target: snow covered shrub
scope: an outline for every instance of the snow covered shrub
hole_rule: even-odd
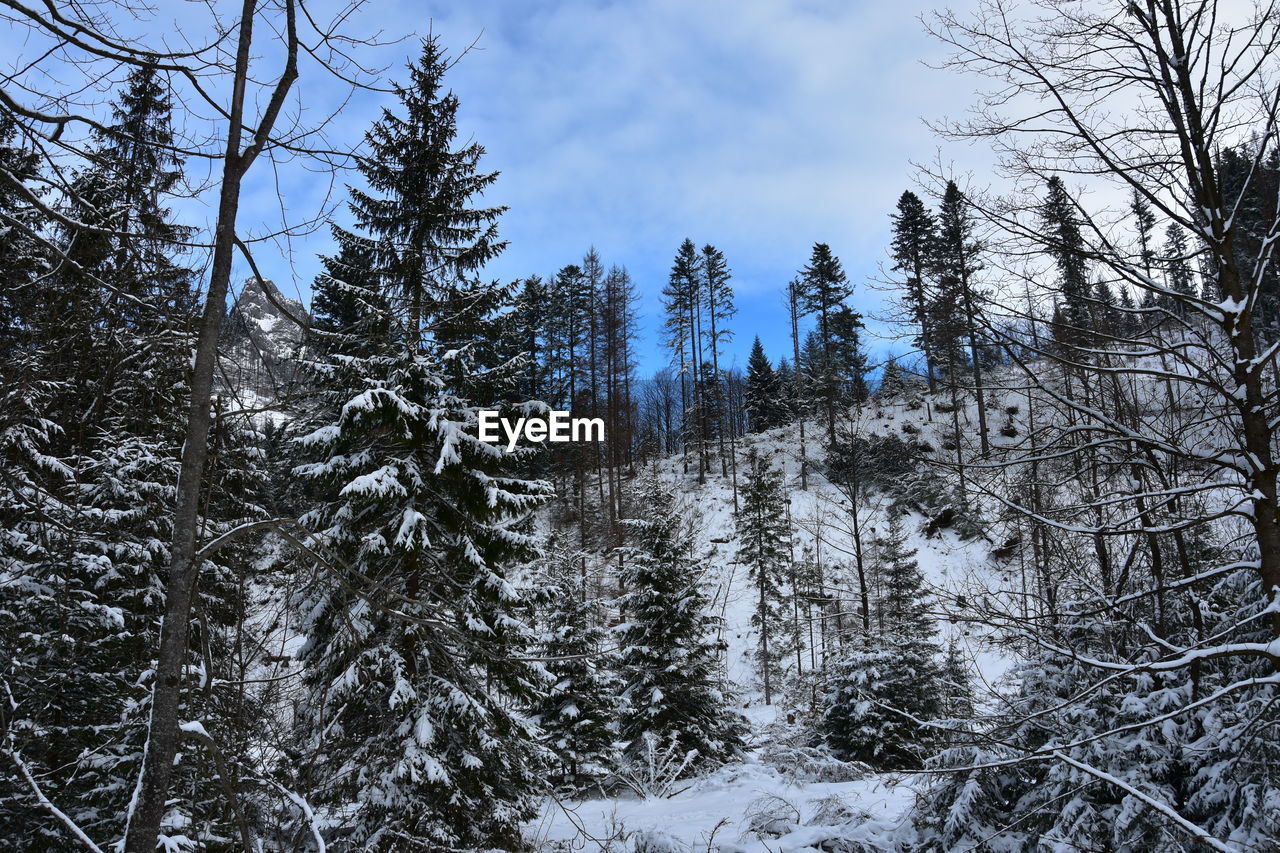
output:
[[[811,826],[836,826],[862,823],[872,818],[872,814],[864,809],[855,807],[849,800],[837,794],[831,794],[827,796],[811,802],[813,810],[805,824]]]
[[[745,841],[750,836],[760,839],[775,839],[792,831],[799,825],[801,817],[799,809],[792,803],[774,794],[766,794],[751,801],[744,810],[742,824],[742,837]]]
[[[627,853],[689,853],[688,848],[678,840],[667,833],[657,829],[642,829],[630,833],[627,838]]]
[[[776,770],[792,784],[847,782],[865,778],[871,770],[866,764],[842,760],[834,756],[830,750],[824,746],[803,745],[776,738],[769,737],[758,754],[760,761]]]
[[[957,746],[940,755],[931,766],[957,772],[936,778],[924,789],[911,817],[923,851],[984,849],[1034,852],[1051,843],[1073,848],[1102,847],[1123,853],[1164,853],[1198,848],[1189,832],[1173,815],[1245,850],[1272,850],[1280,836],[1280,748],[1271,734],[1280,723],[1279,694],[1266,662],[1239,656],[1222,657],[1194,672],[1189,669],[1150,672],[1139,669],[1121,676],[1086,663],[1137,641],[1135,628],[1086,618],[1064,626],[1056,641],[1073,654],[1046,652],[1016,669],[1016,687],[999,716],[986,721],[1001,733],[999,747]],[[1260,602],[1255,575],[1246,570],[1225,577],[1201,604],[1207,635],[1220,637],[1221,643],[1267,641],[1267,626],[1252,623],[1236,602]],[[1167,629],[1173,637],[1193,627],[1191,614],[1169,607]],[[1137,660],[1161,653],[1146,650],[1130,656]],[[1089,611],[1089,601],[1070,608]]]
[[[664,745],[653,732],[646,732],[640,737],[643,746],[640,750],[630,749],[620,764],[615,775],[616,779],[644,799],[669,797],[675,792],[675,786],[695,764],[698,754],[697,750],[681,750],[678,738],[674,737]]]
[[[882,645],[845,652],[831,667],[819,731],[823,740],[839,759],[862,762],[881,770],[911,769],[919,766],[936,745],[936,730],[918,724],[915,720],[930,720],[939,714],[938,676],[937,667],[928,648],[898,648]]]

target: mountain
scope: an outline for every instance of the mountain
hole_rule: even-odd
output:
[[[220,350],[222,358],[218,383],[224,392],[240,397],[250,394],[257,398],[277,400],[289,390],[296,378],[298,359],[311,318],[305,307],[297,300],[284,296],[272,281],[250,278],[244,284],[223,325]]]

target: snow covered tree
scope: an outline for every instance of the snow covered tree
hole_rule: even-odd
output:
[[[730,426],[727,395],[720,366],[720,354],[722,345],[733,339],[733,333],[726,322],[736,314],[733,289],[730,283],[731,275],[724,253],[708,243],[701,251],[701,269],[704,279],[708,329],[704,340],[710,352],[711,397],[707,405],[713,409],[716,425],[722,476],[728,476],[732,464],[736,483],[736,451],[726,449],[726,443],[736,448],[735,436]]]
[[[602,782],[616,768],[618,757],[615,745],[620,707],[617,698],[620,687],[612,670],[613,657],[605,651],[607,634],[595,621],[599,607],[597,601],[584,600],[582,587],[567,577],[561,577],[545,589],[546,604],[540,615],[541,650],[552,685],[534,704],[532,714],[558,767],[557,784],[571,791],[583,791]]]
[[[909,769],[918,767],[940,741],[937,730],[916,722],[936,719],[942,713],[943,681],[937,658],[939,650],[932,639],[936,629],[927,613],[928,599],[913,551],[907,548],[899,515],[891,513],[888,531],[881,546],[881,592],[875,605],[880,634],[846,646],[829,668],[819,730],[825,742],[841,759],[861,761],[881,769]]]
[[[817,243],[813,248],[809,262],[802,271],[803,286],[799,293],[807,312],[818,316],[816,346],[810,367],[813,378],[812,397],[820,402],[827,416],[829,445],[835,445],[837,412],[846,396],[843,392],[848,378],[847,368],[851,366],[848,349],[851,341],[856,341],[856,329],[861,321],[843,302],[853,292],[841,263],[827,244]]]
[[[891,358],[885,365],[882,372],[881,379],[877,392],[879,398],[886,401],[892,401],[898,399],[906,392],[908,385],[902,369],[895,358]]]
[[[627,521],[630,543],[621,551],[625,560],[621,577],[625,592],[617,601],[623,622],[616,630],[626,706],[619,730],[627,759],[642,760],[652,738],[661,750],[672,745],[682,755],[695,754],[690,766],[709,767],[722,763],[739,752],[744,724],[733,710],[719,678],[718,656],[723,652],[714,636],[715,619],[706,613],[708,602],[699,587],[704,567],[695,560],[688,518],[654,474],[645,479],[638,497],[644,516]]]
[[[1089,300],[1091,289],[1088,278],[1088,265],[1081,225],[1075,203],[1061,177],[1054,175],[1047,180],[1047,193],[1040,210],[1040,215],[1045,231],[1045,240],[1058,272],[1059,313],[1054,328],[1054,335],[1070,352],[1072,347],[1088,346],[1093,325]]]
[[[689,445],[696,451],[700,480],[709,470],[704,428],[705,404],[700,395],[702,387],[700,373],[703,355],[701,314],[705,304],[705,283],[702,270],[702,258],[692,241],[686,238],[681,244],[674,259],[668,282],[663,291],[664,327],[667,333],[667,343],[673,352],[681,384],[682,414],[685,439],[684,464],[687,472]]]
[[[934,259],[938,284],[938,311],[946,311],[946,319],[941,322],[950,338],[961,331],[968,346],[968,363],[975,397],[980,448],[984,456],[990,452],[985,397],[983,393],[982,360],[983,337],[980,327],[980,300],[975,277],[981,266],[979,255],[981,248],[973,235],[974,223],[967,200],[954,181],[948,181],[940,204],[937,222],[938,229]],[[959,380],[957,373],[964,360],[960,355],[959,340],[951,340],[946,352],[948,383],[954,388]],[[949,310],[942,307],[942,301],[953,303]],[[953,406],[958,404],[953,393]]]
[[[753,448],[748,455],[748,468],[743,490],[741,507],[737,517],[737,535],[740,544],[736,559],[747,568],[753,591],[752,624],[759,636],[755,658],[764,684],[765,704],[771,704],[775,686],[781,673],[781,664],[793,650],[794,627],[786,606],[785,585],[791,574],[791,534],[786,496],[783,491],[782,479]]]
[[[337,354],[318,364],[322,402],[300,443],[307,461],[296,468],[317,502],[302,520],[312,533],[299,558],[316,576],[296,600],[307,641],[301,652],[307,691],[298,715],[302,751],[309,756],[302,781],[311,800],[341,813],[334,844],[344,850],[397,851],[514,844],[520,821],[529,816],[545,756],[531,724],[520,712],[540,695],[542,675],[526,658],[536,639],[517,617],[518,595],[505,573],[532,555],[532,537],[524,529],[529,512],[547,498],[548,486],[513,474],[516,457],[478,439],[476,394],[491,398],[518,375],[511,363],[493,363],[494,348],[469,345],[467,338],[485,333],[504,294],[467,277],[498,248],[493,223],[497,210],[469,208],[469,198],[494,177],[476,173],[479,145],[453,150],[457,99],[439,92],[447,61],[433,40],[410,70],[412,86],[396,90],[408,117],[386,113],[369,134],[371,149],[380,154],[365,166],[371,187],[387,193],[382,199],[353,190],[353,212],[370,237],[348,239],[373,246],[370,271],[388,315],[362,328],[388,330],[385,338],[367,340],[357,356]]]

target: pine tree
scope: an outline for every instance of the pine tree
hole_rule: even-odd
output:
[[[469,196],[489,185],[493,176],[476,173],[479,145],[453,151],[457,98],[439,93],[447,62],[433,39],[410,71],[411,87],[397,89],[407,119],[387,111],[368,136],[377,161],[364,164],[371,187],[387,193],[384,199],[353,191],[353,212],[368,238],[351,238],[377,247],[371,262],[387,316],[363,328],[388,330],[385,338],[365,340],[359,356],[336,356],[322,366],[321,404],[300,443],[307,460],[296,468],[318,500],[303,518],[322,557],[318,580],[297,596],[307,642],[300,653],[307,690],[298,718],[301,748],[313,757],[302,780],[312,802],[341,813],[342,849],[399,851],[512,844],[532,806],[544,755],[529,722],[516,711],[537,699],[542,678],[526,657],[535,639],[515,615],[519,596],[505,576],[512,566],[531,557],[532,537],[523,529],[529,512],[547,497],[547,486],[515,476],[516,458],[476,438],[477,400],[509,401],[517,388],[518,364],[493,362],[498,349],[457,342],[490,332],[507,291],[478,284],[466,276],[501,245],[494,239],[497,209],[472,209]]]
[[[882,374],[877,395],[881,400],[890,401],[900,398],[907,391],[907,382],[902,370],[895,358],[891,358],[885,365]]]
[[[709,469],[703,427],[705,405],[700,396],[701,383],[699,370],[702,362],[701,319],[705,290],[702,272],[702,260],[691,240],[686,238],[681,244],[674,259],[668,282],[663,291],[664,325],[668,335],[667,344],[673,351],[680,376],[683,424],[685,438],[684,469],[688,471],[688,449],[691,444],[696,452],[700,482]]]
[[[1061,295],[1061,310],[1054,324],[1054,336],[1066,347],[1087,346],[1092,325],[1088,300],[1091,290],[1088,279],[1084,240],[1076,207],[1061,178],[1055,175],[1050,177],[1047,183],[1048,192],[1040,212],[1047,242],[1059,273],[1058,291]]]
[[[569,791],[583,791],[593,784],[599,784],[615,769],[618,758],[615,747],[617,720],[619,709],[616,697],[619,686],[609,667],[613,660],[605,652],[605,631],[594,623],[597,602],[584,599],[582,587],[573,582],[562,567],[560,576],[546,587],[546,607],[541,616],[541,648],[551,680],[551,687],[533,705],[533,718],[543,733],[543,740],[554,755],[559,769],[557,783]]]
[[[627,592],[617,600],[623,622],[617,631],[626,706],[619,731],[630,760],[643,759],[650,738],[663,750],[673,744],[679,753],[697,752],[692,766],[705,767],[723,763],[741,750],[744,723],[731,708],[719,680],[717,659],[722,651],[713,635],[716,620],[706,614],[707,601],[699,586],[702,567],[692,556],[692,542],[686,516],[678,508],[673,497],[652,474],[644,484],[639,499],[644,517],[628,521],[632,541],[623,551],[625,562],[621,580]]]
[[[881,634],[846,648],[827,675],[827,689],[819,729],[825,741],[842,759],[862,761],[880,769],[908,769],[918,767],[938,743],[936,730],[919,725],[913,720],[931,720],[942,714],[941,698],[945,695],[942,674],[936,659],[938,650],[932,639],[936,629],[926,613],[927,595],[913,551],[908,549],[899,516],[891,513],[888,532],[881,546],[882,590],[875,607]]]
[[[749,579],[754,589],[751,623],[759,635],[756,657],[764,688],[765,703],[770,705],[783,662],[793,651],[794,626],[785,607],[784,586],[790,574],[791,533],[781,475],[772,470],[753,448],[748,455],[748,469],[743,491],[742,505],[737,517],[737,534],[740,544],[736,559],[748,569]]]
[[[713,395],[708,404],[714,410],[717,423],[722,476],[728,476],[730,464],[734,467],[736,501],[736,438],[729,427],[728,404],[719,356],[722,345],[734,337],[726,322],[736,314],[733,289],[730,283],[731,274],[723,252],[708,244],[701,251],[701,267],[704,278],[703,291],[705,295],[709,328],[705,341],[710,350]],[[734,449],[726,450],[726,438]]]
[[[474,199],[495,181],[498,173],[478,171],[484,148],[477,142],[456,148],[458,98],[451,92],[442,92],[443,76],[450,65],[435,36],[424,41],[420,58],[408,67],[409,85],[394,87],[403,117],[386,108],[366,136],[366,148],[358,167],[370,191],[352,188],[350,206],[358,230],[370,235],[368,243],[385,298],[400,298],[409,308],[403,331],[412,343],[421,340],[424,324],[439,348],[453,348],[475,339],[477,331],[470,322],[480,311],[475,302],[492,300],[492,288],[472,280],[471,275],[507,245],[498,239],[496,222],[505,207],[473,207]],[[340,246],[361,239],[340,230],[337,234]]]
[[[777,375],[764,351],[762,344],[758,336],[754,339],[748,360],[746,407],[751,432],[758,432],[768,430],[785,423],[783,389]]]
[[[841,370],[841,358],[836,354],[837,342],[842,333],[846,336],[854,330],[855,324],[848,321],[849,315],[844,315],[843,328],[837,329],[831,320],[852,291],[842,266],[827,244],[818,243],[814,245],[809,263],[802,271],[804,285],[802,296],[808,312],[818,315],[818,352],[821,356],[811,367],[815,382],[815,399],[820,401],[827,415],[829,444],[835,445],[837,412],[844,396],[841,392],[846,377]]]
[[[1149,204],[1136,188],[1132,192],[1130,203],[1130,211],[1134,220],[1134,226],[1137,233],[1139,252],[1138,257],[1139,263],[1149,278],[1153,273],[1156,256],[1154,244],[1154,232],[1156,220]]]
[[[14,665],[7,679],[13,713],[6,722],[33,773],[69,805],[73,818],[96,837],[118,835],[136,777],[146,733],[147,703],[171,530],[194,305],[191,270],[182,263],[179,244],[188,234],[165,206],[182,180],[181,165],[171,153],[170,103],[158,72],[143,66],[131,72],[113,108],[113,122],[95,133],[92,162],[76,178],[60,233],[64,263],[44,280],[44,305],[27,303],[16,318],[32,337],[5,362],[5,385],[14,416],[8,424],[5,481],[16,487],[0,500],[3,526],[12,532],[0,546],[0,600],[8,616],[0,654]],[[228,548],[211,559],[194,607],[200,623],[189,667],[200,675],[183,698],[182,713],[223,739],[223,754],[233,761],[243,757],[242,744],[232,734],[239,700],[214,680],[231,678],[224,666],[210,670],[201,652],[225,649],[226,635],[245,613],[229,573],[238,549]],[[198,745],[182,753],[175,772],[176,792],[162,831],[203,843],[231,832],[209,757]],[[213,536],[259,513],[256,507],[229,494],[247,488],[257,465],[240,432],[227,426],[210,436],[214,464],[203,501],[205,530]],[[20,782],[13,797],[0,793],[7,820],[32,827],[31,850],[60,849],[61,828]]]
[[[371,342],[385,340],[390,334],[388,323],[389,312],[376,269],[372,242],[336,229],[333,234],[340,247],[336,256],[320,258],[324,270],[313,282],[311,337],[310,345],[318,353],[326,356],[341,355],[357,356],[370,354],[367,349]]]
[[[1195,296],[1198,292],[1190,264],[1190,254],[1185,233],[1176,223],[1170,223],[1166,229],[1166,239],[1163,249],[1161,261],[1165,277],[1165,286],[1179,297]],[[1184,299],[1157,299],[1157,305],[1176,306],[1180,311],[1185,309]]]
[[[893,270],[904,274],[903,299],[908,313],[919,329],[915,342],[923,355],[930,393],[936,390],[935,363],[936,357],[930,322],[931,295],[928,291],[928,280],[934,268],[937,239],[937,226],[933,217],[918,196],[909,191],[904,191],[897,204],[897,212],[891,216],[893,224],[891,250],[894,263]]]
[[[968,364],[971,371],[975,396],[980,447],[985,456],[989,450],[985,397],[983,392],[980,324],[979,320],[980,300],[974,277],[982,267],[978,257],[981,248],[973,236],[973,225],[967,202],[954,181],[948,181],[939,210],[935,262],[937,266],[939,300],[955,303],[945,323],[948,338],[961,329],[969,348]],[[954,395],[958,368],[965,359],[958,357],[959,340],[947,347],[948,380],[953,390],[953,405],[959,405]]]

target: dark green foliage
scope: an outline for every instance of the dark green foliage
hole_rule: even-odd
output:
[[[540,616],[541,649],[550,678],[550,688],[533,704],[533,718],[543,733],[543,741],[555,756],[557,784],[569,791],[584,791],[603,782],[615,769],[618,757],[616,747],[620,687],[611,669],[614,662],[612,655],[606,652],[607,642],[606,632],[595,623],[600,608],[595,601],[584,601],[582,586],[566,576],[552,583],[546,590],[547,603]]]
[[[782,662],[794,651],[795,626],[793,614],[786,605],[784,588],[791,573],[791,532],[789,524],[788,500],[783,490],[782,478],[754,449],[748,453],[748,467],[742,491],[740,511],[737,516],[738,562],[747,567],[753,591],[752,625],[758,633],[756,661],[763,680],[766,704],[770,703],[780,675]]]
[[[1089,302],[1091,289],[1088,278],[1088,260],[1078,211],[1061,178],[1055,175],[1048,179],[1046,196],[1040,211],[1046,246],[1057,267],[1059,300],[1056,308],[1053,328],[1055,337],[1062,345],[1067,347],[1088,345],[1092,324],[1092,312]]]
[[[760,338],[756,337],[751,346],[751,354],[746,361],[746,415],[748,415],[750,432],[758,433],[787,423],[786,401],[782,383],[764,351]]]
[[[927,614],[928,599],[913,552],[907,549],[899,517],[891,513],[889,530],[881,545],[882,591],[875,605],[880,634],[845,648],[827,672],[819,730],[824,741],[841,759],[862,761],[878,769],[909,769],[917,767],[939,744],[938,729],[919,724],[942,716],[943,676],[936,658],[939,650],[932,639],[936,629]]]
[[[862,374],[865,369],[865,360],[861,353],[858,331],[862,327],[861,317],[843,303],[852,292],[841,263],[827,244],[819,243],[814,245],[809,263],[803,270],[799,295],[804,313],[815,314],[818,320],[812,344],[806,341],[807,390],[815,402],[826,414],[829,443],[834,446],[837,415],[841,408],[866,397]]]
[[[59,231],[40,236],[59,245],[64,256],[57,268],[48,267],[36,299],[16,288],[6,331],[0,478],[0,649],[9,706],[2,726],[42,786],[92,837],[118,837],[137,773],[146,727],[152,660],[158,633],[186,399],[194,278],[177,245],[190,232],[172,221],[166,204],[181,183],[181,167],[167,148],[173,140],[165,79],[152,68],[133,70],[115,105],[112,124],[95,134],[92,159],[78,174],[64,207],[69,219]],[[199,720],[223,742],[223,753],[232,762],[243,757],[243,742],[233,731],[245,705],[219,682],[233,678],[231,658],[224,653],[246,604],[227,567],[244,559],[247,541],[219,552],[203,566],[183,720]],[[210,537],[257,516],[258,460],[241,427],[220,416],[210,438],[211,461],[200,527]],[[165,833],[205,844],[230,832],[208,754],[195,744],[181,753]],[[67,850],[64,831],[7,763],[0,784],[0,824],[25,827],[30,850]],[[27,275],[41,265],[37,255],[26,269],[19,263],[5,275]],[[12,211],[13,223],[29,221],[21,211]],[[5,247],[18,250],[23,235]]]
[[[906,190],[899,199],[896,212],[891,216],[893,225],[891,248],[893,270],[902,274],[903,302],[906,311],[919,330],[914,341],[924,358],[931,389],[934,381],[934,366],[937,359],[932,323],[933,297],[929,290],[929,279],[935,269],[937,248],[937,226],[934,218],[917,195]]]
[[[617,632],[626,708],[619,731],[629,759],[644,759],[647,737],[653,736],[661,749],[674,742],[679,753],[697,750],[696,767],[709,767],[722,763],[740,752],[745,725],[732,709],[718,676],[720,645],[714,637],[715,620],[706,614],[707,602],[699,587],[702,566],[693,560],[687,514],[678,508],[674,498],[653,475],[647,479],[638,498],[644,517],[628,522],[630,544],[625,549],[622,582],[627,592],[617,601],[624,622]]]
[[[480,145],[455,149],[457,99],[440,91],[447,63],[434,41],[426,42],[421,59],[410,67],[411,86],[396,89],[405,117],[387,111],[367,136],[373,155],[360,167],[376,196],[353,190],[352,210],[369,236],[340,235],[342,270],[354,306],[335,295],[320,322],[336,327],[341,350],[320,353],[316,366],[319,402],[300,441],[304,461],[294,472],[306,481],[313,508],[302,518],[326,556],[314,567],[312,549],[299,556],[317,574],[295,599],[307,641],[301,653],[306,690],[297,715],[299,747],[307,757],[299,784],[312,803],[340,814],[331,850],[402,851],[516,844],[519,822],[530,816],[547,756],[521,710],[542,696],[543,672],[527,659],[537,640],[518,618],[520,600],[506,572],[534,556],[526,518],[548,495],[549,487],[513,473],[519,459],[475,437],[479,405],[510,405],[519,388],[519,361],[503,361],[494,333],[508,292],[468,277],[502,246],[495,240],[497,209],[471,208],[471,197],[492,183],[494,175],[477,173]],[[350,306],[356,323],[336,319]]]

